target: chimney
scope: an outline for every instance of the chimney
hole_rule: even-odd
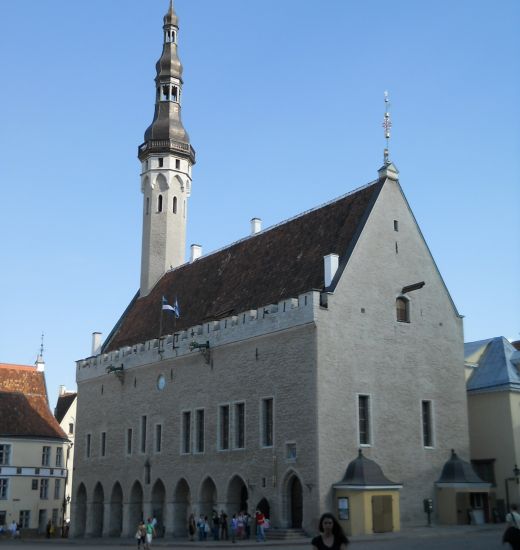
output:
[[[251,220],[251,235],[254,235],[262,230],[262,220],[259,218],[254,218],[252,219]]]
[[[35,364],[36,367],[38,372],[44,372],[45,370],[45,362],[43,358],[43,355],[40,353],[37,357]]]
[[[191,247],[191,257],[190,262],[193,262],[202,256],[202,249],[201,245],[196,244],[192,244]]]
[[[66,392],[66,388],[65,385],[59,385],[59,396],[63,396]]]
[[[99,354],[101,350],[101,339],[102,333],[98,332],[93,332],[92,335],[92,345],[91,356],[95,356]]]
[[[324,270],[325,288],[330,286],[338,268],[339,260],[339,255],[332,253],[324,257]]]

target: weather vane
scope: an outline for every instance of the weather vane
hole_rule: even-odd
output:
[[[42,331],[41,338],[40,354],[43,358],[44,346],[44,334]]]
[[[384,120],[382,124],[385,132],[386,146],[384,152],[384,164],[386,165],[390,163],[389,158],[389,141],[391,136],[390,132],[392,125],[390,114],[390,104],[389,95],[387,91],[384,92],[385,102],[385,109]]]

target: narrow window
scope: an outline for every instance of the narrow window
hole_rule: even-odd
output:
[[[38,490],[38,479],[32,479],[32,483],[31,486],[32,490]]]
[[[8,484],[9,480],[6,478],[0,478],[0,500],[7,500],[8,490]]]
[[[74,432],[74,425],[73,423],[69,423],[69,433],[71,436]]]
[[[102,432],[101,435],[101,456],[104,457],[106,456],[106,432]]]
[[[59,447],[56,450],[56,467],[61,467],[63,462],[63,448]]]
[[[191,411],[184,411],[182,417],[183,444],[182,451],[184,453],[191,453]]]
[[[59,509],[56,508],[52,510],[52,525],[57,526],[58,524],[58,519]]]
[[[409,303],[407,299],[400,297],[396,299],[396,317],[397,321],[402,322],[409,322]]]
[[[164,159],[161,157],[162,158],[158,158],[158,165],[160,168],[163,167],[164,163]]]
[[[177,87],[173,86],[172,87],[172,100],[176,102],[177,102],[178,96],[178,91]]]
[[[180,169],[180,160],[178,159],[175,160],[175,165],[176,169]]]
[[[399,231],[399,227],[398,220],[394,220],[394,231],[398,232]]]
[[[423,443],[424,447],[433,447],[432,417],[432,405],[431,401],[422,401],[422,417],[423,439]]]
[[[48,479],[41,479],[40,482],[40,499],[44,500],[48,499]]]
[[[235,448],[239,449],[243,449],[245,446],[245,403],[237,403],[235,406]]]
[[[47,446],[43,446],[42,451],[42,463],[41,461],[42,466],[49,466],[50,464],[51,447]]]
[[[163,208],[163,197],[160,193],[158,196],[157,210],[159,213],[162,212]]]
[[[10,463],[10,459],[11,445],[9,444],[0,444],[0,465],[9,465]]]
[[[61,480],[59,479],[55,479],[54,494],[54,499],[56,500],[60,499],[61,485]]]
[[[173,200],[173,213],[176,214],[177,212],[177,197],[174,197]]]
[[[130,455],[132,454],[133,433],[133,432],[132,428],[128,428],[127,430],[126,449],[127,454]]]
[[[296,459],[297,454],[296,449],[296,444],[294,443],[286,443],[286,460],[289,462],[294,462]]]
[[[370,399],[368,395],[358,395],[358,406],[359,428],[359,445],[370,445]]]
[[[205,434],[204,431],[205,426],[204,425],[204,409],[200,409],[196,411],[196,453],[203,453],[204,451]]]
[[[155,436],[155,451],[156,453],[160,453],[162,449],[162,427],[161,423],[156,425]]]
[[[19,520],[20,528],[26,528],[26,529],[30,527],[30,510],[20,510],[19,515]]]
[[[150,200],[148,196],[146,199],[146,215],[149,215],[150,207]]]
[[[140,448],[142,453],[145,453],[146,451],[147,421],[147,417],[142,415],[141,420],[141,435]]]
[[[229,450],[229,427],[230,417],[229,413],[230,409],[229,405],[220,405],[219,424],[219,446],[220,450]]]
[[[273,447],[273,398],[262,399],[262,446],[267,447]]]

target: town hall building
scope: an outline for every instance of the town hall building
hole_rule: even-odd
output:
[[[185,262],[187,213],[196,156],[181,120],[183,73],[177,52],[179,37],[178,19],[171,4],[164,19],[163,52],[157,64],[155,116],[138,149],[141,179],[143,227],[140,288],[102,345],[96,337],[91,356],[77,362],[78,389],[71,527],[74,536],[132,536],[140,519],[155,516],[162,535],[184,537],[189,513],[209,515],[213,512],[263,509],[274,528],[297,528],[311,534],[324,510],[337,513],[349,533],[391,530],[424,522],[423,499],[432,499],[435,513],[438,481],[449,458],[469,459],[468,425],[463,352],[462,322],[401,188],[397,168],[388,158],[369,183],[289,220],[262,230],[258,219],[252,220],[251,235],[218,251],[202,255],[200,247],[192,245],[190,261]],[[371,497],[372,512],[363,519],[359,495]]]

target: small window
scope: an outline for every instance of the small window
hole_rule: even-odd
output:
[[[205,413],[204,409],[200,409],[196,411],[196,422],[195,426],[196,432],[195,443],[196,441],[196,453],[203,453],[205,445],[205,423],[204,421]]]
[[[91,434],[87,434],[86,439],[86,457],[89,458],[90,458],[91,454]]]
[[[8,486],[9,480],[5,478],[0,478],[0,500],[6,500],[8,495]]]
[[[176,214],[177,212],[177,197],[174,197],[173,200],[173,213]]]
[[[150,200],[148,196],[146,199],[146,207],[145,209],[146,215],[149,215],[150,209]]]
[[[230,409],[229,405],[222,405],[219,409],[219,450],[229,450],[230,446],[229,442],[230,428]]]
[[[61,486],[61,480],[59,479],[55,479],[54,495],[54,499],[57,500],[61,499],[60,498]]]
[[[273,447],[273,400],[272,398],[262,399],[262,447]]]
[[[74,425],[73,423],[69,423],[69,432],[68,432],[71,436],[74,432]]]
[[[176,169],[180,169],[180,161],[181,160],[177,159],[175,161],[175,167]]]
[[[30,510],[20,510],[19,515],[19,520],[20,528],[25,529],[29,528],[30,526]]]
[[[162,158],[158,158],[158,167],[162,168],[164,165],[164,159]]]
[[[359,445],[370,445],[371,441],[370,424],[370,397],[367,395],[358,395],[358,418],[359,440]]]
[[[63,448],[59,447],[57,448],[56,449],[56,467],[61,467],[63,464]]]
[[[132,428],[128,428],[127,431],[126,450],[127,454],[130,455],[132,454],[133,431]]]
[[[156,453],[160,453],[162,449],[162,427],[161,423],[156,425],[155,434],[155,451]]]
[[[106,456],[106,432],[102,432],[101,435],[101,456],[104,457]]]
[[[163,208],[163,196],[160,194],[158,197],[157,210],[159,213],[162,212]]]
[[[240,449],[245,448],[245,403],[236,403],[235,406],[235,448]]]
[[[423,438],[423,443],[424,447],[433,447],[433,442],[432,419],[432,405],[431,401],[422,401],[422,416]]]
[[[297,454],[296,449],[296,444],[294,443],[286,443],[286,460],[289,462],[294,462],[296,459]]]
[[[32,481],[31,486],[32,490],[38,490],[38,479],[32,479]]]
[[[394,231],[398,232],[399,230],[399,225],[398,220],[394,220]]]
[[[11,446],[10,444],[0,444],[0,465],[8,465],[10,464],[10,460]]]
[[[43,446],[42,451],[42,460],[41,465],[44,466],[49,466],[50,464],[51,447],[49,446]]]
[[[142,415],[141,420],[141,434],[140,449],[142,453],[146,453],[146,449],[147,427],[147,417]]]
[[[396,318],[398,322],[409,322],[409,302],[406,298],[400,297],[396,299]]]
[[[40,499],[45,500],[49,499],[48,498],[48,490],[49,480],[47,479],[41,479],[40,482]]]
[[[182,441],[182,452],[186,454],[191,453],[191,411],[185,411],[182,415],[182,432],[183,436]]]

